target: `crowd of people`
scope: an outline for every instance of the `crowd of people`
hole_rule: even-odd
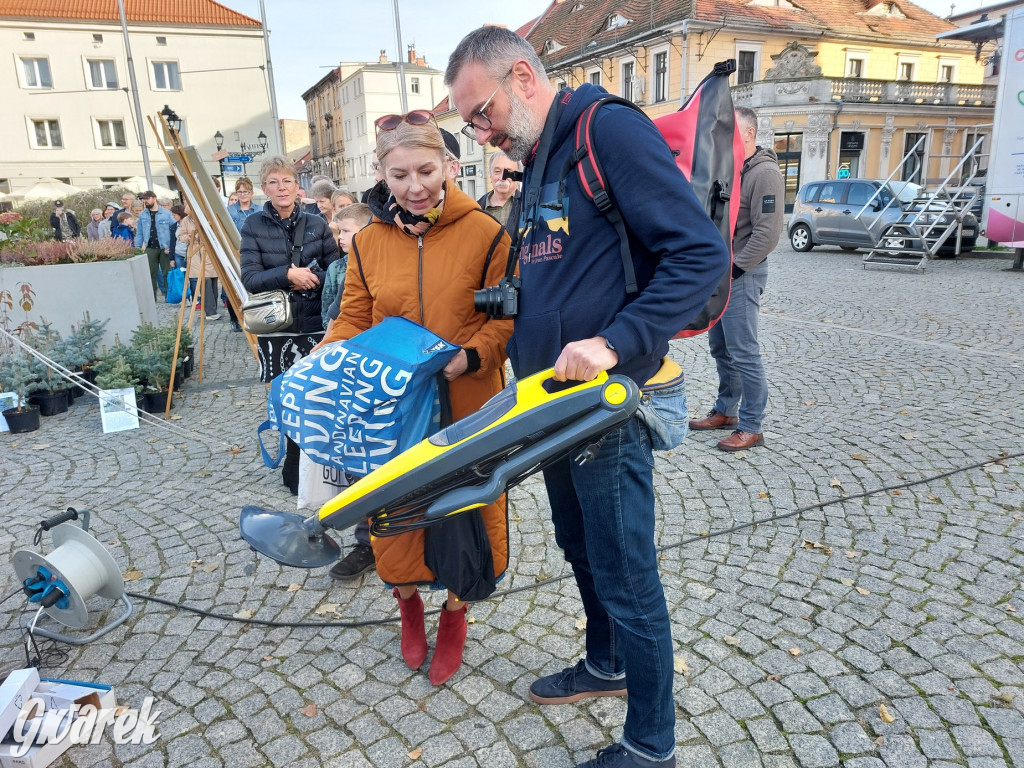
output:
[[[271,156],[261,164],[259,182],[267,203],[255,206],[251,179],[238,178],[227,209],[241,237],[241,280],[249,295],[279,289],[289,293],[294,321],[283,333],[311,339],[319,346],[349,339],[391,317],[405,317],[460,348],[444,369],[438,395],[453,420],[472,414],[505,386],[506,360],[518,378],[552,368],[555,380],[592,380],[603,372],[628,376],[644,391],[666,367],[671,337],[699,313],[729,266],[733,248],[732,301],[708,340],[720,375],[718,400],[708,416],[688,422],[691,430],[732,429],[717,447],[730,452],[760,446],[768,389],[757,339],[757,314],[767,278],[767,259],[781,232],[783,188],[775,156],[756,145],[757,115],[740,109],[735,116],[745,151],[735,240],[725,243],[656,128],[639,112],[614,103],[596,114],[593,145],[627,229],[637,291],[627,292],[619,236],[612,222],[586,196],[572,167],[576,121],[605,91],[591,84],[556,92],[531,45],[504,27],[482,27],[464,38],[449,60],[444,79],[468,137],[496,150],[489,158],[490,191],[474,201],[458,187],[459,142],[426,109],[383,116],[376,121],[375,185],[358,200],[325,177],[314,177],[306,193],[289,159]],[[655,551],[654,453],[657,416],[645,411],[608,435],[586,463],[563,459],[542,470],[557,543],[571,567],[587,619],[583,657],[531,684],[528,696],[539,705],[566,705],[593,696],[628,696],[622,738],[576,768],[675,767],[675,717],[671,627]],[[460,670],[467,633],[467,595],[428,567],[422,530],[376,538],[365,521],[355,528],[355,545],[329,572],[337,580],[350,581],[375,568],[395,598],[401,620],[400,655],[412,670],[429,663],[429,681],[440,686]],[[190,290],[205,278],[206,317],[216,319],[217,280],[187,206],[169,206],[147,192],[91,211],[87,238],[124,237],[147,252],[155,296],[168,270],[187,266]],[[445,542],[453,557],[471,560],[485,549],[496,582],[509,566],[508,512],[503,498],[477,511],[482,536]],[[514,317],[493,317],[475,308],[474,291],[516,274],[519,308]],[[421,588],[446,590],[431,658]],[[80,236],[78,220],[58,202],[50,222],[58,239]],[[281,481],[298,494],[300,446],[288,440]],[[687,411],[682,386],[663,395],[667,410]],[[551,221],[553,209],[572,220]]]

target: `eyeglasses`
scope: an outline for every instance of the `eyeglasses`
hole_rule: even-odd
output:
[[[264,182],[264,186],[273,189],[284,187],[290,187],[297,186],[297,180],[293,178],[280,180],[275,179]]]
[[[469,122],[461,129],[461,133],[470,139],[475,141],[477,132],[488,131],[491,127],[491,119],[484,113],[500,89],[515,67],[509,69],[499,82],[497,86],[481,107],[476,111]]]
[[[397,114],[391,114],[380,117],[374,123],[377,133],[381,131],[393,131],[403,122],[416,126],[423,126],[435,119],[433,115],[429,110],[413,110],[403,115]]]

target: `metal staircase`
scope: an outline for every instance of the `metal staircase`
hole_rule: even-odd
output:
[[[981,192],[973,183],[978,172],[977,156],[984,140],[979,138],[934,192],[916,198],[905,207],[900,217],[883,229],[876,243],[863,260],[864,268],[908,269],[922,272],[926,265],[951,238],[955,237],[955,254],[960,255],[964,213],[969,211]],[[918,142],[906,155],[886,181],[890,182],[924,141],[923,135]],[[870,208],[880,189],[856,215],[858,219]],[[900,205],[898,197],[894,196],[878,214],[879,216],[891,205]],[[972,170],[967,176],[958,176],[965,165]],[[959,178],[959,185],[953,182],[953,178]]]

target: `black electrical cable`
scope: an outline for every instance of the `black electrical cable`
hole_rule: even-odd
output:
[[[1,600],[0,601],[0,605],[4,604],[13,597],[23,592],[23,588],[19,587],[16,589]]]
[[[728,528],[690,537],[675,543],[658,547],[656,553],[661,553],[703,540],[733,533],[760,525],[790,518],[809,511],[881,493],[905,489],[929,483],[999,461],[1024,457],[1024,451],[981,461],[924,478],[831,499],[802,507],[789,512],[772,515]],[[227,621],[279,628],[353,628],[382,625],[397,622],[400,617],[394,616],[383,619],[371,619],[356,621],[307,622],[282,622],[251,618],[245,619],[196,608],[185,604],[136,592],[125,592],[131,597],[177,608],[206,617]],[[500,599],[505,596],[536,589],[571,578],[571,572],[526,585],[496,592],[489,599]],[[429,615],[440,613],[441,609],[425,612]]]

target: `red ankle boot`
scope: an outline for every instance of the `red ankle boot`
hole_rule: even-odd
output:
[[[437,635],[436,647],[429,671],[429,680],[434,685],[440,685],[450,679],[460,667],[467,634],[467,624],[466,617],[467,605],[463,604],[458,610],[450,611],[446,608],[441,612]]]
[[[396,587],[393,593],[399,604],[401,620],[401,636],[400,645],[403,658],[407,665],[414,670],[418,669],[426,659],[428,652],[428,648],[425,635],[424,614],[424,606],[418,592],[406,599],[401,598]]]

